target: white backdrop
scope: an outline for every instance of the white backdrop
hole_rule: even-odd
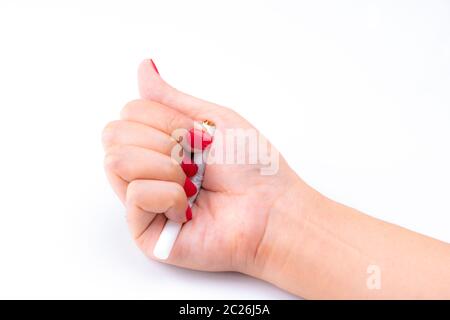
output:
[[[0,0],[0,173],[0,298],[288,298],[292,296],[266,283],[234,273],[205,273],[179,269],[147,260],[133,244],[126,227],[123,208],[108,186],[102,169],[103,154],[100,141],[101,130],[108,121],[117,118],[120,109],[127,101],[137,97],[136,67],[143,58],[153,57],[165,79],[183,91],[232,107],[250,120],[279,148],[293,168],[308,182],[326,195],[380,218],[446,241],[450,242],[450,1],[46,1],[10,1]]]

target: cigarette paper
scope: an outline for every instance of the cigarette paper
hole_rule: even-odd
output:
[[[155,257],[161,260],[166,260],[169,256],[172,249],[183,224],[168,219],[164,227],[154,248],[153,253]],[[193,154],[193,161],[198,165],[198,172],[190,179],[197,189],[197,193],[188,199],[188,205],[192,207],[200,191],[203,180],[206,167],[206,161],[209,150],[209,147],[201,152],[197,152]],[[205,120],[201,124],[197,123],[195,124],[199,129],[204,130],[212,137],[214,136],[215,126],[212,122]]]

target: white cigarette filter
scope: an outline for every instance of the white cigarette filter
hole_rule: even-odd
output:
[[[154,248],[153,253],[155,257],[161,260],[165,260],[169,257],[175,242],[183,224],[167,219],[166,223]],[[193,154],[193,160],[196,165],[197,163],[198,171],[191,179],[192,183],[196,186],[197,190],[196,194],[192,196],[188,199],[188,205],[192,207],[201,189],[202,184],[206,167],[206,161],[210,147],[208,147],[201,152],[197,152]],[[212,138],[215,131],[215,125],[210,121],[206,120],[201,123],[195,123],[195,127],[208,133]]]

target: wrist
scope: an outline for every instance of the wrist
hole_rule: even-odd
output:
[[[326,205],[329,200],[299,179],[288,186],[284,192],[274,202],[270,210],[265,232],[256,251],[253,267],[247,273],[255,277],[269,282],[282,287],[282,284],[285,271],[290,268],[298,268],[295,265],[308,250],[306,246],[308,237],[306,227],[309,217]]]

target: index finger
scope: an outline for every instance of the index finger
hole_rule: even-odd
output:
[[[194,127],[194,121],[185,115],[173,109],[154,101],[139,99],[141,100],[135,100],[127,103],[121,112],[121,119],[141,123],[154,128],[165,133],[170,136],[178,129],[183,129],[188,130]]]

